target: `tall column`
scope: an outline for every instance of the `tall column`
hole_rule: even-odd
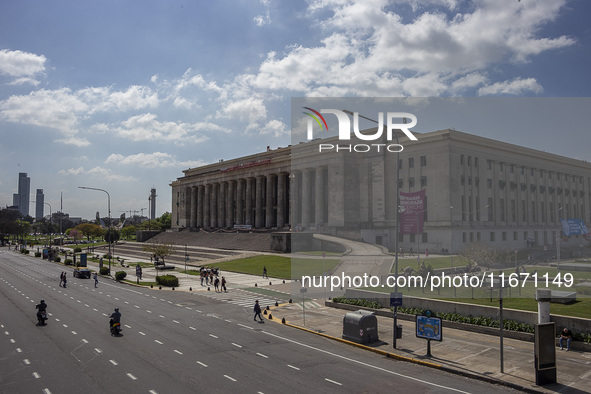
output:
[[[301,225],[301,212],[300,208],[301,204],[301,189],[302,173],[299,171],[295,172],[292,172],[290,176],[291,178],[291,191],[289,196],[291,200],[290,205],[290,223],[293,231],[295,231],[297,225]]]
[[[252,183],[253,179],[251,178],[246,178],[245,183],[246,181],[245,209],[246,207],[245,218],[245,224],[248,225],[254,225],[253,221],[252,208]]]
[[[303,171],[302,182],[302,226],[306,229],[310,226],[311,220],[311,204],[312,200],[311,195],[311,169],[306,169]]]
[[[197,187],[195,186],[191,186],[190,191],[190,216],[189,227],[191,228],[195,228],[196,226],[196,214],[197,192]]]
[[[255,206],[255,228],[263,228],[263,211],[262,207],[263,199],[263,187],[262,183],[263,179],[263,176],[256,176],[256,183]]]
[[[210,208],[211,228],[217,228],[218,226],[217,204],[218,202],[218,194],[219,184],[215,183],[216,184],[212,184],[212,191],[210,201]]]
[[[286,175],[283,173],[279,173],[277,177],[277,226],[279,230],[285,226],[285,204],[286,198],[285,181]]]
[[[322,167],[318,167],[316,170],[315,185],[315,224],[318,229],[323,223],[325,214],[325,209],[324,186],[325,182],[324,177],[324,171]]]
[[[239,178],[236,182],[236,187],[237,191],[236,196],[236,224],[241,225],[245,224],[244,221],[244,180]]]
[[[197,202],[196,223],[196,227],[200,228],[203,227],[203,222],[204,222],[203,218],[204,202],[204,185],[199,185],[197,191]]]
[[[227,185],[226,182],[220,182],[219,187],[218,213],[218,227],[220,228],[224,228],[225,226],[225,221],[226,199],[226,189]]]
[[[211,184],[207,184],[204,186],[203,213],[203,226],[208,229],[211,225],[211,214],[210,216],[211,207],[210,203],[211,199]]]
[[[275,175],[271,174],[266,176],[266,196],[265,219],[265,228],[272,228],[274,224],[273,222],[274,216],[274,206],[273,201],[274,181]]]
[[[235,181],[229,181],[227,186],[226,207],[226,228],[232,228],[234,224],[235,220],[234,209],[235,203],[234,205],[235,197]]]

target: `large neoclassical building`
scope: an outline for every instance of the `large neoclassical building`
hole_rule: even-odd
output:
[[[393,250],[396,235],[402,248],[438,251],[443,250],[458,252],[471,242],[485,242],[499,249],[510,250],[533,246],[552,245],[561,233],[560,219],[576,219],[591,222],[591,163],[452,130],[446,129],[417,135],[418,141],[401,138],[402,152],[396,153],[380,150],[350,152],[344,147],[338,152],[329,149],[319,152],[320,144],[335,145],[341,143],[334,137],[272,150],[183,171],[184,175],[172,183],[172,229],[252,229],[256,231],[302,231],[323,233],[383,245]],[[396,230],[397,209],[396,194],[397,185],[400,192],[410,194],[422,192],[420,211],[414,213],[417,226]],[[574,235],[568,240],[571,245],[586,245],[590,242],[581,235]]]

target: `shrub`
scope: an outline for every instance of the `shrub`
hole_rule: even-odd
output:
[[[179,283],[179,281],[177,277],[173,275],[161,275],[156,278],[156,282],[160,285],[170,287],[178,287]]]
[[[23,253],[28,255],[30,252],[28,249],[25,249]]]
[[[118,281],[122,281],[127,275],[128,274],[124,271],[117,271],[115,274],[115,279]]]
[[[61,262],[61,258],[58,256],[54,258],[54,262],[58,262],[57,263]]]
[[[64,261],[64,265],[72,265],[73,262],[72,259],[65,259]]]
[[[101,267],[100,270],[100,275],[109,275],[109,268],[107,267]]]
[[[363,299],[351,299],[338,297],[334,297],[336,298],[333,298],[333,302],[341,303],[350,305],[354,305],[367,308],[380,309],[381,307],[379,303],[374,301],[371,301]]]
[[[109,254],[107,253],[103,255],[104,260],[105,259],[109,259]]]
[[[75,247],[74,249],[74,253],[78,253],[82,252],[82,249],[79,247]]]
[[[41,252],[35,252],[35,257],[41,257],[42,253],[41,255]]]

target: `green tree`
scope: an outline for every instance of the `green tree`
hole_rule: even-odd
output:
[[[105,241],[109,243],[113,243],[117,242],[120,238],[120,232],[115,229],[107,229],[104,233],[104,237]]]
[[[89,241],[91,237],[99,237],[103,235],[103,229],[99,226],[95,224],[91,223],[82,223],[75,227],[76,231],[77,230],[86,236]]]
[[[2,209],[0,212],[0,233],[15,235],[19,233],[19,225],[17,222],[21,217],[21,213],[17,210],[13,209]]]
[[[129,237],[135,235],[136,231],[137,231],[135,226],[126,226],[128,227],[124,227],[121,231],[122,236],[124,236],[126,240],[129,240]]]

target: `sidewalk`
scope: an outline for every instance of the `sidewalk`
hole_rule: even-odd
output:
[[[558,383],[541,387],[535,385],[534,358],[534,343],[504,338],[504,373],[500,373],[500,352],[499,337],[453,329],[443,327],[443,342],[431,341],[431,357],[427,357],[427,340],[415,337],[415,322],[398,320],[398,324],[403,326],[403,338],[397,340],[397,349],[393,349],[393,318],[378,316],[379,341],[367,346],[353,345],[384,354],[391,353],[393,358],[403,358],[410,362],[425,363],[429,366],[461,375],[505,384],[522,391],[550,393],[556,392],[567,393],[591,393],[591,353],[572,351],[566,352],[557,348],[557,377]],[[288,325],[337,340],[347,342],[341,339],[344,314],[348,311],[324,306],[304,311],[297,304],[283,304],[278,307],[272,307],[269,312],[272,316],[272,320],[280,324],[284,317]]]

